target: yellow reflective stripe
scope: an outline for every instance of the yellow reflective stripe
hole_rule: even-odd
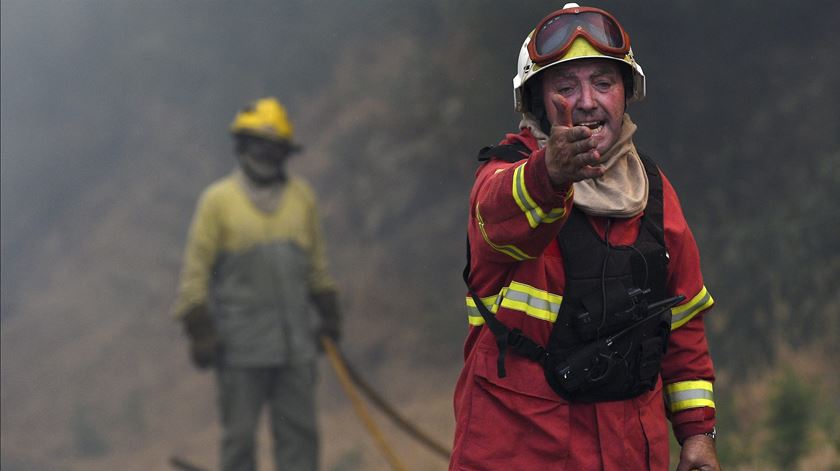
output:
[[[683,325],[696,315],[714,304],[714,300],[704,285],[700,292],[690,300],[672,309],[671,330],[675,330]]]
[[[564,202],[567,202],[573,197],[574,193],[574,185],[570,185],[566,196],[564,199]]]
[[[535,258],[530,256],[518,248],[512,245],[497,245],[491,241],[486,233],[484,226],[484,221],[480,214],[479,205],[476,203],[476,218],[482,235],[485,241],[490,247],[499,252],[509,256],[518,261]]]
[[[701,407],[708,407],[715,408],[713,393],[713,383],[703,380],[693,380],[673,383],[665,386],[665,398],[667,407],[672,413],[687,409]]]
[[[668,394],[690,390],[699,389],[709,391],[713,391],[713,383],[705,380],[693,380],[689,381],[684,381],[672,383],[665,386],[665,390]]]
[[[497,299],[500,295],[493,295],[479,299],[489,310],[493,311],[497,308],[496,303]],[[477,310],[477,306],[472,296],[466,296],[466,305]]]
[[[478,309],[475,302],[471,296],[466,296],[466,304],[468,320],[469,325],[476,326],[483,325],[485,321]],[[487,309],[493,313],[497,312],[499,306],[497,301],[500,299],[500,295],[492,295],[484,298],[480,298],[482,302],[487,308]]]
[[[481,298],[482,303],[493,313],[497,312],[500,307],[521,312],[529,316],[554,323],[563,300],[562,296],[538,289],[526,284],[514,281],[508,286],[503,288],[498,295]],[[466,297],[466,305],[469,324],[475,326],[481,325],[485,323],[472,297]]]
[[[669,410],[673,413],[692,408],[705,407],[715,408],[715,404],[714,401],[707,399],[693,399],[689,400],[680,401],[675,403],[670,403]]]
[[[557,221],[565,216],[566,212],[565,208],[554,208],[543,218],[543,222],[548,223],[552,223]]]
[[[468,313],[468,324],[472,326],[479,326],[484,324],[485,322],[484,318],[479,314],[477,315],[471,314],[473,313]]]
[[[528,193],[524,183],[524,170],[525,162],[515,168],[512,183],[512,194],[517,204],[525,214],[529,222],[530,228],[535,228],[539,225],[538,215],[534,214],[533,208],[536,206]]]
[[[528,192],[525,184],[524,169],[527,162],[520,165],[515,169],[512,184],[512,192],[514,199],[519,207],[525,214],[531,228],[535,228],[541,223],[552,223],[564,217],[566,213],[565,207],[557,208],[552,209],[547,213],[535,202]]]
[[[526,284],[514,281],[507,288],[501,300],[501,307],[522,312],[526,315],[551,322],[555,322],[562,300],[562,296],[538,289]]]

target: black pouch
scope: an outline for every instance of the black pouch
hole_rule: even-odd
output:
[[[546,380],[555,392],[568,401],[586,403],[625,399],[636,396],[642,392],[637,390],[635,375],[621,349],[628,348],[632,350],[632,346],[628,344],[617,344],[607,345],[604,339],[590,343],[565,358],[555,356],[550,358],[545,367]]]
[[[650,315],[640,318],[622,330],[608,337],[591,341],[576,349],[553,352],[544,364],[546,380],[555,392],[568,401],[587,403],[628,399],[654,388],[657,382],[661,361],[666,349],[670,331],[670,308],[684,298],[680,296],[659,302]],[[639,305],[633,310],[638,311]]]
[[[606,384],[610,379],[615,366],[608,348],[601,342],[592,342],[566,358],[551,357],[545,365],[546,378],[550,385],[556,392],[569,401],[577,399],[582,393]]]
[[[580,340],[584,342],[592,341],[596,338],[611,335],[639,320],[640,316],[637,307],[637,302],[631,295],[633,289],[628,289],[622,281],[618,279],[606,281],[604,293],[600,290],[594,291],[580,299],[582,310],[571,314],[571,325]],[[610,312],[605,317],[604,300],[605,296],[611,303],[608,307]]]

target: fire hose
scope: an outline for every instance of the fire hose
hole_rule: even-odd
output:
[[[366,427],[388,462],[395,471],[406,471],[406,467],[400,462],[389,443],[368,412],[359,393],[360,389],[370,401],[376,407],[406,433],[438,455],[448,461],[450,454],[450,450],[421,431],[392,407],[367,383],[358,374],[348,363],[332,340],[326,337],[322,337],[321,342],[329,360],[345,392],[352,402],[355,412]]]

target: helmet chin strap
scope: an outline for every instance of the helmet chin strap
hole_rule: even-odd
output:
[[[546,135],[550,135],[551,133],[551,125],[547,117],[546,113],[542,112],[539,118],[539,122],[540,128]]]
[[[547,135],[550,135],[551,131],[551,124],[545,111],[545,107],[541,96],[531,93],[531,105],[532,114],[538,121],[540,130]]]

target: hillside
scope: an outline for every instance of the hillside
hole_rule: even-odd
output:
[[[451,395],[461,362],[461,344],[466,328],[461,280],[466,204],[477,149],[496,141],[518,121],[511,109],[510,80],[522,34],[546,12],[542,3],[466,2],[405,2],[399,6],[380,0],[357,3],[258,2],[248,7],[212,1],[199,10],[190,3],[66,2],[10,0],[2,2],[2,299],[0,353],[2,364],[0,451],[3,470],[166,470],[165,460],[174,452],[214,466],[217,429],[211,376],[191,369],[178,326],[169,318],[187,225],[199,191],[233,166],[226,126],[237,108],[254,97],[273,94],[287,103],[306,152],[293,161],[293,170],[311,180],[321,199],[332,270],[338,281],[348,326],[342,347],[370,379],[407,414],[447,443],[452,436]],[[658,159],[678,191],[701,250],[705,279],[717,302],[708,324],[719,377],[721,452],[730,470],[798,464],[803,469],[835,469],[840,458],[840,389],[831,360],[840,354],[840,211],[833,202],[840,191],[840,124],[836,111],[840,71],[832,46],[840,41],[832,21],[840,12],[833,2],[812,2],[825,14],[810,18],[807,34],[789,26],[801,16],[777,0],[756,11],[750,1],[730,2],[726,17],[688,2],[654,2],[642,12],[627,5],[609,5],[632,33],[635,51],[648,76],[649,100],[629,110],[640,125],[638,146]],[[361,429],[325,362],[320,365],[324,470],[388,469]],[[412,469],[444,469],[443,463],[395,432],[398,448],[411,458]],[[784,403],[810,404],[788,418]],[[793,429],[800,439],[784,438]]]

